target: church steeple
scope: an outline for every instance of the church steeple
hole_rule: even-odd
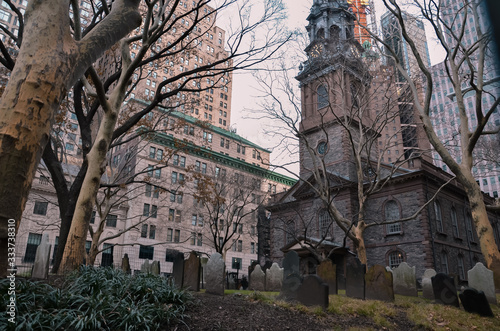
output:
[[[302,120],[300,124],[300,130],[302,134],[300,142],[301,160],[301,175],[308,173],[313,165],[314,157],[311,153],[324,160],[328,167],[328,171],[349,178],[354,178],[355,174],[354,169],[351,165],[351,156],[352,152],[343,127],[339,121],[349,114],[348,110],[352,107],[358,107],[356,103],[359,88],[368,81],[368,71],[362,60],[363,48],[354,37],[354,23],[355,19],[346,0],[314,0],[310,13],[307,18],[309,23],[306,28],[308,32],[310,42],[305,51],[309,58],[301,65],[299,74],[295,78],[300,82],[302,106]]]
[[[347,4],[346,0],[314,0],[310,13],[307,19],[309,23],[306,28],[308,32],[310,42],[305,50],[310,58],[315,58],[323,55],[327,53],[331,54],[340,51],[346,51],[346,46],[352,45],[354,40],[354,25],[355,17]]]

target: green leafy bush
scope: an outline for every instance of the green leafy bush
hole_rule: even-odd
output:
[[[171,324],[181,322],[185,317],[185,306],[193,300],[188,292],[176,288],[164,278],[152,275],[142,274],[135,276],[128,275],[119,270],[104,268],[82,267],[79,271],[70,275],[61,289],[43,283],[17,279],[16,284],[16,298],[17,312],[15,325],[7,321],[8,315],[0,314],[0,325],[10,326],[12,330],[153,330],[167,327]],[[0,284],[0,309],[5,312],[9,298],[7,291],[9,284],[7,279],[1,279]]]

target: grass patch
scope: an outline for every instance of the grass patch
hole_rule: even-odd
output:
[[[482,317],[476,314],[472,314],[465,311],[461,308],[435,304],[428,300],[421,298],[408,297],[400,296],[396,296],[396,304],[401,307],[405,308],[408,318],[415,323],[417,327],[435,330],[500,330],[500,307],[494,305],[490,305],[495,317],[489,318]]]
[[[44,283],[27,280],[19,280],[16,284],[16,294],[17,312],[15,325],[7,322],[8,315],[0,314],[0,325],[10,325],[16,330],[151,330],[168,327],[169,324],[176,323],[184,319],[184,312],[187,304],[191,302],[191,295],[187,292],[176,288],[164,278],[146,274],[135,276],[128,275],[119,270],[104,268],[82,267],[79,271],[72,274],[66,279],[66,283],[60,288],[54,287]],[[0,284],[0,309],[5,312],[9,298],[7,295],[8,279],[1,279]]]
[[[391,323],[387,319],[387,317],[392,317],[396,315],[396,309],[390,304],[384,302],[372,300],[361,300],[350,298],[340,295],[330,295],[329,300],[329,306],[327,310],[330,313],[341,315],[356,315],[368,317],[374,321],[374,323],[382,327],[390,327]]]

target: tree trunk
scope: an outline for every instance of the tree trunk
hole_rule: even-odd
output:
[[[469,199],[472,217],[480,245],[481,251],[485,259],[488,268],[494,272],[495,287],[500,290],[500,253],[494,237],[493,230],[491,225],[483,198],[483,195],[473,178],[466,184],[466,189]]]
[[[82,264],[85,254],[85,243],[87,236],[91,214],[93,210],[95,200],[100,184],[101,177],[104,172],[106,164],[106,157],[115,125],[117,121],[117,109],[111,109],[106,112],[99,128],[95,142],[87,157],[87,170],[77,202],[71,226],[61,264],[59,270],[59,274],[63,274],[76,269]]]
[[[75,42],[70,33],[69,8],[69,0],[30,0],[26,9],[23,42],[18,55],[14,69],[0,101],[0,239],[7,239],[7,219],[15,219],[17,231],[34,175],[51,130],[54,114],[68,90],[93,62],[99,58],[103,52],[122,38],[141,23],[141,17],[137,10],[139,0],[119,0],[114,3],[112,12],[93,30],[81,41]],[[6,259],[1,258],[0,263],[0,276],[6,275]],[[6,240],[0,240],[0,254],[7,256]]]
[[[26,12],[25,35],[14,69],[0,101],[0,238],[7,238],[7,219],[16,219],[16,231],[19,226],[34,175],[44,148],[48,141],[54,114],[67,91],[67,77],[73,73],[76,57],[72,54],[77,48],[66,27],[69,26],[68,7],[63,8],[55,1],[47,1],[47,3],[33,2]],[[6,259],[2,258],[0,264],[0,275],[4,275],[6,269],[3,263]],[[7,248],[2,245],[2,250]]]
[[[353,232],[355,235],[356,239],[355,243],[357,240],[356,246],[355,246],[358,259],[360,260],[362,264],[367,264],[367,257],[365,244],[364,239],[364,231],[366,228],[365,223],[361,221],[358,221],[358,225],[354,227],[353,228]]]

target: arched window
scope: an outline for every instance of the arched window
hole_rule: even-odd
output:
[[[397,250],[391,252],[388,257],[388,264],[390,268],[397,268],[403,261],[404,263],[404,255],[402,251]]]
[[[334,42],[338,42],[340,38],[340,28],[336,25],[332,25],[330,28],[330,37],[333,43]]]
[[[469,242],[475,242],[472,227],[472,221],[471,217],[469,213],[466,213],[465,222],[467,233],[467,235]]]
[[[400,219],[400,211],[399,206],[396,201],[392,200],[389,200],[385,205],[385,220],[388,221]],[[402,228],[401,223],[395,223],[393,224],[387,224],[387,234],[401,233],[402,232]]]
[[[330,216],[327,210],[326,209],[321,211],[318,218],[319,218],[319,235],[323,238],[330,238],[330,234],[331,232],[330,230],[332,225],[332,221]]]
[[[443,226],[441,209],[440,205],[438,201],[434,201],[433,205],[434,205],[435,216],[436,220],[436,225],[437,231],[442,233],[443,231]]]
[[[460,233],[459,232],[458,222],[456,210],[453,206],[451,209],[451,218],[453,230],[453,234],[455,238],[459,238]]]
[[[447,274],[449,274],[448,261],[448,255],[446,251],[442,251],[441,254],[441,272]]]
[[[320,109],[325,107],[329,105],[329,101],[327,87],[326,89],[325,85],[320,85],[317,89],[317,109]]]
[[[287,244],[295,240],[295,223],[291,220],[286,222],[284,231],[285,233],[285,238],[286,244]]]
[[[457,265],[458,269],[458,275],[460,280],[466,280],[465,276],[465,272],[464,259],[463,255],[458,255]]]
[[[316,35],[316,39],[321,40],[319,39],[324,39],[325,37],[325,32],[323,28],[321,28],[317,31]]]

